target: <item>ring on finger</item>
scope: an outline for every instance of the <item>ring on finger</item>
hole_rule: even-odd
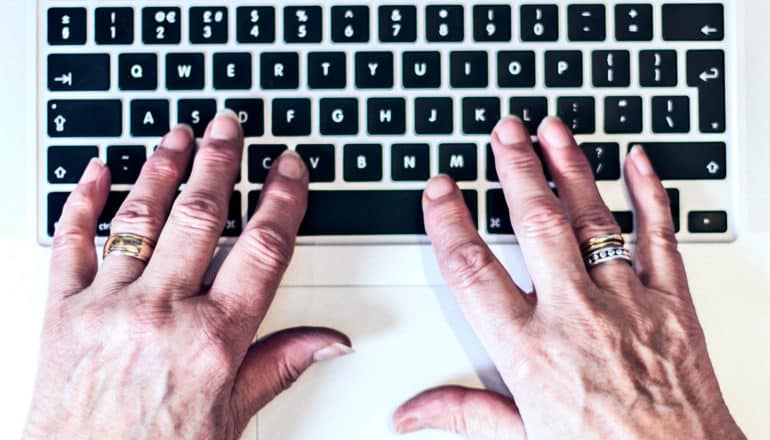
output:
[[[621,260],[631,264],[632,260],[630,251],[626,248],[622,246],[609,245],[605,247],[597,249],[588,254],[584,254],[584,262],[589,270],[608,262],[617,260]]]
[[[581,253],[585,256],[599,249],[610,246],[616,246],[623,247],[625,244],[625,240],[621,234],[611,233],[594,236],[582,243],[580,247]]]
[[[127,256],[141,261],[146,264],[154,252],[155,242],[148,238],[140,235],[128,233],[116,233],[111,235],[105,244],[103,254],[103,259],[112,254]]]

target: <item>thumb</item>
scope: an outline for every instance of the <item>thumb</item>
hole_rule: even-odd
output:
[[[245,426],[258,411],[279,394],[288,388],[314,363],[352,353],[351,342],[347,336],[335,330],[323,328],[300,327],[280,331],[258,341],[249,349],[240,367],[235,380],[232,397],[232,408],[236,411],[235,418],[239,426]]]
[[[525,439],[526,435],[523,423],[516,405],[512,400],[490,391],[470,389],[457,386],[445,386],[423,392],[402,405],[393,416],[393,427],[400,435],[424,429],[436,429],[455,433],[474,440]]]

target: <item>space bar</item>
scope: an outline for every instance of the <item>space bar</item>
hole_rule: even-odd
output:
[[[308,210],[299,232],[299,236],[340,236],[363,235],[425,235],[422,208],[422,190],[349,190],[347,191],[310,191],[308,202]],[[470,209],[475,223],[477,223],[477,191],[463,191],[463,196]]]

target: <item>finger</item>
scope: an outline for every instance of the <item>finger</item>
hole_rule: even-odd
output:
[[[256,327],[262,320],[271,302],[293,253],[297,233],[307,207],[308,173],[303,161],[295,152],[288,150],[275,163],[261,192],[259,206],[224,263],[209,293],[210,299],[218,304],[228,319],[247,320]]]
[[[548,167],[559,191],[559,196],[570,220],[578,243],[587,242],[590,238],[605,234],[621,234],[620,228],[598,191],[592,170],[585,156],[576,143],[573,134],[558,118],[550,117],[543,121],[538,130],[538,135]],[[624,261],[616,260],[601,265],[592,269],[590,274],[599,286],[606,286],[621,280],[627,280],[635,278],[634,270]]]
[[[524,298],[524,294],[515,284],[505,269],[477,233],[461,193],[456,184],[449,177],[441,175],[434,178],[427,185],[423,199],[423,206],[426,230],[433,246],[441,272],[455,294],[464,313],[499,367],[504,370],[511,353],[511,347],[518,345],[513,340],[531,313],[532,307]]]
[[[129,233],[148,238],[153,242],[157,241],[190,160],[194,146],[194,135],[190,127],[181,125],[170,131],[162,140],[157,150],[144,165],[137,181],[112,221],[111,226],[112,233]],[[134,258],[116,254],[105,258],[100,277],[108,282],[120,285],[132,282],[138,278],[145,269],[145,263]]]
[[[446,386],[424,392],[402,405],[393,416],[393,425],[397,433],[404,434],[426,429],[435,429],[455,433],[474,440],[525,439],[526,435],[522,419],[514,402],[500,395],[487,391],[470,389],[457,386]]]
[[[591,282],[585,269],[571,225],[558,200],[548,185],[539,160],[534,151],[527,129],[518,118],[510,117],[499,122],[492,135],[492,146],[496,161],[496,167],[509,209],[512,225],[526,261],[534,285],[538,292],[538,301],[555,301],[578,291],[586,291]]]
[[[637,146],[632,149],[624,166],[626,180],[634,207],[637,220],[637,247],[635,251],[635,268],[642,282],[649,287],[660,290],[680,293],[689,291],[684,264],[678,249],[668,196],[643,149]]]
[[[188,297],[199,293],[202,281],[224,227],[235,180],[240,167],[243,148],[243,133],[237,116],[232,111],[224,110],[217,115],[208,127],[194,162],[191,176],[185,188],[175,202],[158,242],[155,252],[141,279],[153,287],[152,292],[167,299]]]
[[[53,238],[50,274],[50,291],[52,295],[61,298],[73,295],[88,287],[93,281],[98,269],[98,262],[94,242],[98,218],[105,205],[110,189],[110,172],[100,160],[94,158],[88,165],[77,186],[68,198],[65,204]]]
[[[232,407],[236,409],[236,418],[239,428],[245,427],[249,420],[263,407],[292,384],[313,364],[352,353],[351,343],[348,337],[335,330],[324,328],[312,328],[306,327],[285,330],[274,334],[258,342],[249,349],[242,363],[235,380],[232,397]]]

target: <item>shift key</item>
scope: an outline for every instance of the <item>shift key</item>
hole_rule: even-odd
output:
[[[122,105],[120,100],[50,100],[47,106],[48,121],[47,126],[48,135],[53,138],[76,137],[119,137],[122,133]]]
[[[646,143],[631,143],[631,147],[638,145],[642,147],[647,154],[653,167],[661,180],[718,180],[726,178],[726,144],[721,142],[650,142]]]

